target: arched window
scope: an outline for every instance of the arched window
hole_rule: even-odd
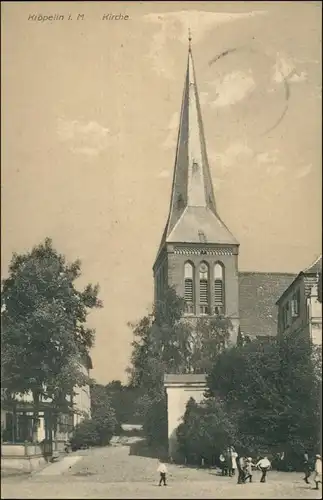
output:
[[[224,314],[224,269],[222,263],[216,263],[214,266],[214,298],[215,314]]]
[[[200,310],[200,314],[208,314],[209,312],[209,270],[208,265],[204,262],[203,261],[200,265],[199,272],[199,294]]]
[[[194,314],[194,269],[193,265],[189,262],[186,262],[184,268],[184,289],[185,309],[187,314]]]

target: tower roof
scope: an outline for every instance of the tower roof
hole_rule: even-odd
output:
[[[191,46],[191,38],[189,34],[189,46],[187,64],[178,135],[170,206],[168,218],[162,239],[160,249],[167,242],[190,243],[200,243],[239,244],[223,222],[217,212],[215,199],[208,160],[200,105]]]

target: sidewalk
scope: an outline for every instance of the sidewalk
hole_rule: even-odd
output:
[[[30,473],[28,472],[23,471],[19,469],[9,469],[1,468],[1,479],[14,478],[18,478],[16,477],[22,478],[22,479],[30,476]]]
[[[82,455],[74,455],[70,456],[61,457],[63,458],[57,462],[51,463],[41,470],[39,471],[34,471],[32,474],[33,477],[44,476],[53,476],[62,474],[70,468],[81,459],[83,458]]]

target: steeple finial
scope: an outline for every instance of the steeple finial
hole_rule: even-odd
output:
[[[191,31],[189,27],[188,32],[188,37],[189,47],[189,51],[191,51],[191,42],[192,40]]]

